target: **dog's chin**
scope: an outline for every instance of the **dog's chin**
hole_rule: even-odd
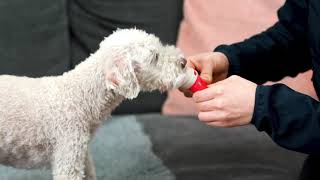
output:
[[[163,86],[157,88],[156,90],[162,93],[163,93],[172,89],[172,87],[167,85],[163,85]]]
[[[166,92],[167,91],[172,90],[174,88],[173,83],[166,83],[168,84],[164,84],[160,86],[157,88],[155,89],[161,92],[162,93]]]

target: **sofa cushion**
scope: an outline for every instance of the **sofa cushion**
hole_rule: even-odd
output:
[[[176,117],[152,115],[137,116],[139,122],[142,124],[146,133],[150,138],[153,145],[153,152],[162,160],[164,164],[178,180],[205,180],[209,179],[222,180],[282,180],[297,179],[304,161],[305,155],[283,149],[275,144],[271,140],[266,134],[258,132],[252,125],[226,129],[224,128],[209,127],[193,117]]]
[[[1,26],[0,31],[0,74],[8,74],[32,76],[35,77],[47,75],[56,75],[68,70],[70,66],[69,53],[68,26],[65,4],[65,0],[33,0],[32,2],[20,0],[1,0],[0,5],[0,22]]]

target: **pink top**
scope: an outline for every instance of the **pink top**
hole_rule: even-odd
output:
[[[264,30],[273,24],[277,19],[276,10],[283,4],[284,0],[205,0],[185,0],[184,7],[184,18],[180,27],[180,32],[177,45],[184,51],[187,56],[206,51],[210,51],[219,44],[231,43],[241,41],[250,36]]]

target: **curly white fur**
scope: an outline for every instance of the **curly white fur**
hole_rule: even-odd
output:
[[[36,78],[21,77],[6,75],[0,75],[0,163],[19,168],[37,168],[45,166],[52,168],[54,180],[65,180],[96,179],[93,165],[88,152],[88,145],[92,136],[101,123],[124,98],[135,98],[140,91],[167,90],[173,87],[174,82],[177,77],[184,73],[184,69],[181,65],[181,53],[175,48],[171,46],[163,46],[158,38],[139,30],[131,29],[127,30],[118,30],[100,43],[100,49],[71,71],[67,72],[60,76]]]

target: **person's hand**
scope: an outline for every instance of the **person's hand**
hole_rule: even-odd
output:
[[[207,52],[209,53],[204,53],[195,55],[187,58],[187,65],[185,66],[195,69],[200,73],[200,77],[205,80],[208,84],[211,84],[217,82],[226,78],[228,74],[229,64],[229,62],[227,58],[223,53],[217,52]],[[183,92],[184,92],[185,96],[190,97],[193,95],[188,91],[181,89],[179,90]]]
[[[227,127],[231,127],[249,124],[252,118],[254,107],[255,100],[256,84],[238,76],[232,76],[224,80],[211,85],[206,89],[194,93],[193,98],[196,103],[199,110],[200,111],[198,116],[199,120],[211,126]]]

